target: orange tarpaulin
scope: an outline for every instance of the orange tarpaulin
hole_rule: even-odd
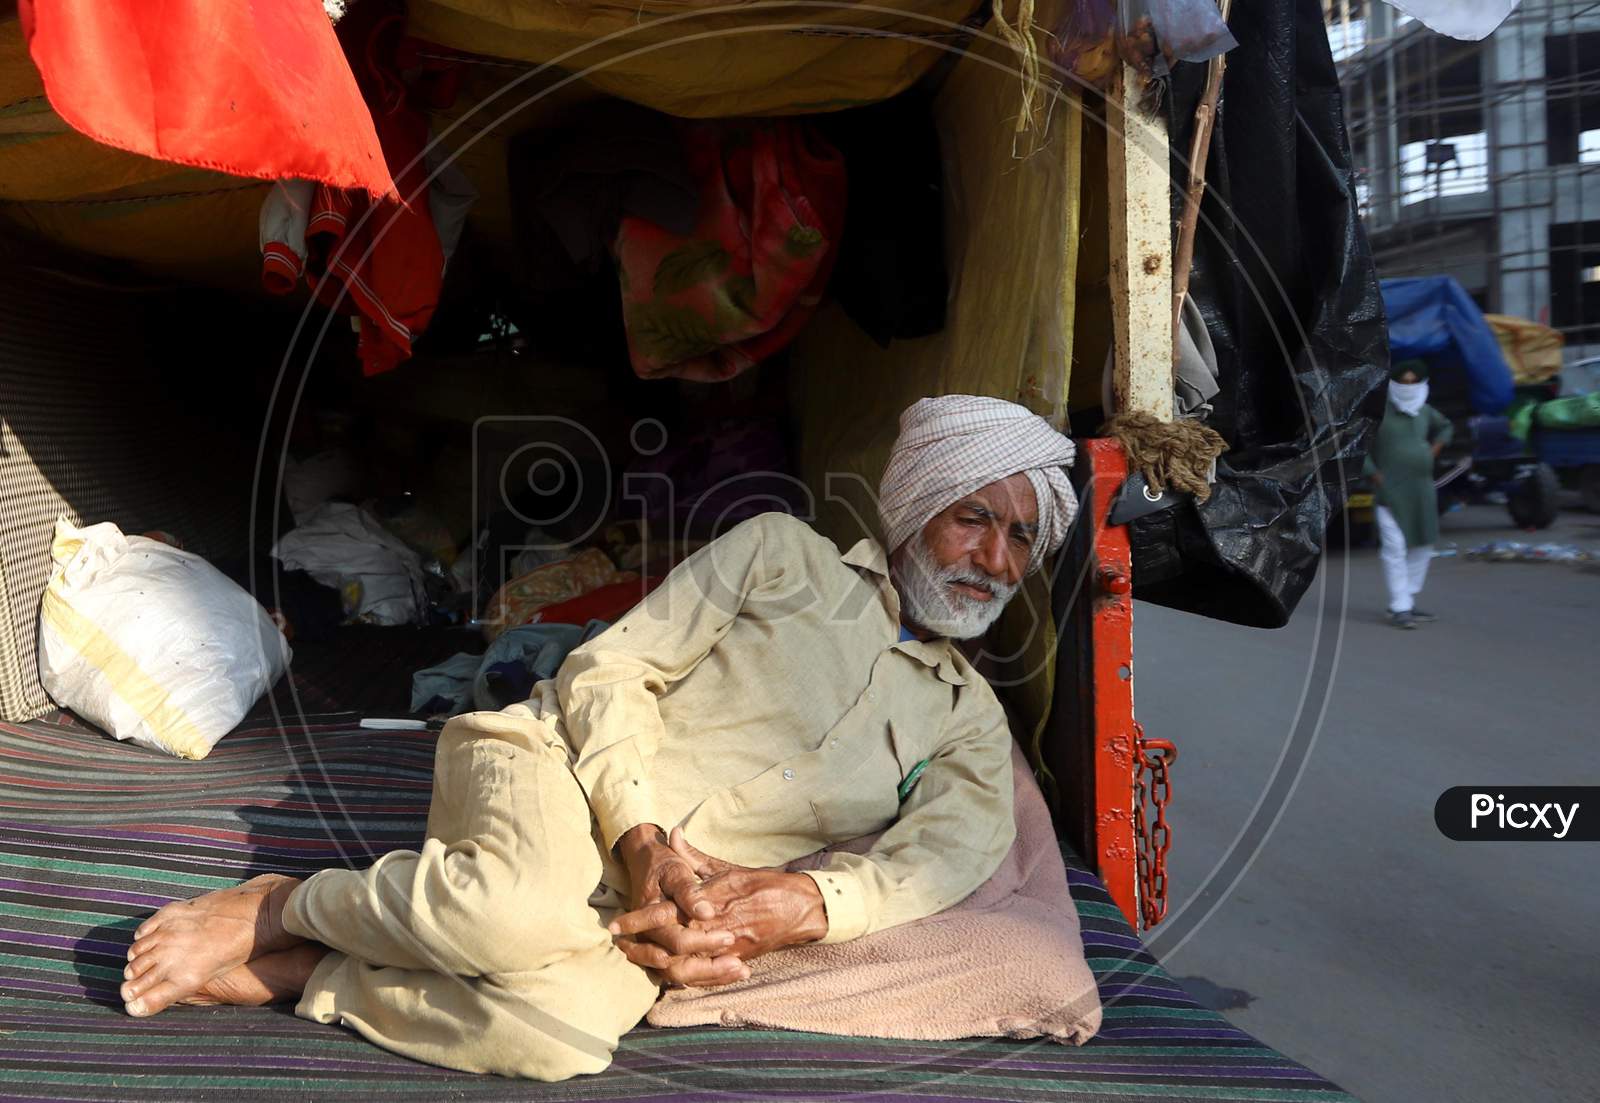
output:
[[[367,108],[320,0],[165,0],[20,0],[19,13],[30,53],[53,109],[73,128],[103,144],[162,160],[262,179],[303,178],[383,196],[395,190]]]

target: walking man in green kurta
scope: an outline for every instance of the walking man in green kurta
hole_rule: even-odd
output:
[[[1393,365],[1385,414],[1365,465],[1365,473],[1373,479],[1377,490],[1376,518],[1380,542],[1380,554],[1389,594],[1388,623],[1397,628],[1414,629],[1419,622],[1434,621],[1435,617],[1415,606],[1415,597],[1421,592],[1438,533],[1437,495],[1433,479],[1434,461],[1453,435],[1453,428],[1444,416],[1428,404],[1427,363],[1412,359]]]

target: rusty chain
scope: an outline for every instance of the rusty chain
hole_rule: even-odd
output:
[[[1141,917],[1145,929],[1151,929],[1165,917],[1168,901],[1166,856],[1171,844],[1171,828],[1166,819],[1166,809],[1171,797],[1170,767],[1177,757],[1176,747],[1169,740],[1147,739],[1141,726],[1135,722],[1135,752],[1136,756],[1134,813],[1136,841],[1136,861]],[[1147,801],[1153,808],[1153,819],[1146,818]]]

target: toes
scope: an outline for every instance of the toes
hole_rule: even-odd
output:
[[[146,965],[143,971],[138,976],[129,978],[120,986],[120,993],[125,1002],[138,998],[164,980],[165,973],[156,969],[154,962]]]
[[[183,988],[171,981],[163,981],[146,992],[131,999],[126,999],[125,1008],[129,1015],[135,1017],[146,1017],[156,1014],[186,994]]]
[[[128,949],[127,960],[131,962],[147,955],[164,941],[153,934],[146,936],[136,935],[135,939]]]
[[[135,959],[130,959],[130,963],[124,970],[124,978],[131,981],[144,975],[156,966],[160,960],[158,957],[147,954],[145,956]]]
[[[120,988],[120,993],[125,1001],[148,997],[151,992],[161,985],[168,985],[188,991],[200,987],[201,979],[166,955],[153,955],[130,965],[125,973],[127,978]]]
[[[158,910],[135,930],[135,940],[146,938],[154,933],[170,918],[178,906],[178,901],[164,906]]]

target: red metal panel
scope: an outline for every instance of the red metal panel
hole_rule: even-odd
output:
[[[1139,928],[1134,813],[1136,762],[1133,699],[1131,548],[1126,527],[1108,525],[1109,512],[1128,473],[1126,457],[1113,439],[1091,439],[1084,442],[1091,458],[1093,546],[1091,639],[1094,680],[1095,835],[1093,860],[1103,881],[1132,927]]]

